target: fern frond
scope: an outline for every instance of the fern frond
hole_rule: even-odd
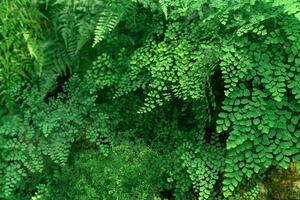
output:
[[[117,1],[112,3],[101,15],[96,25],[95,31],[94,33],[95,37],[94,38],[94,42],[92,46],[94,47],[105,38],[105,36],[113,30],[124,16],[127,12],[133,8],[134,3],[128,0],[124,1]]]
[[[104,12],[98,21],[98,22],[95,29],[95,35],[94,40],[93,47],[95,47],[95,45],[103,40],[107,34],[113,30],[119,22],[119,21],[121,17],[120,13]]]
[[[168,5],[166,1],[164,0],[159,0],[160,7],[164,14],[166,21],[168,18]]]

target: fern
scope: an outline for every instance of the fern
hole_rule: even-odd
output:
[[[213,194],[215,185],[219,178],[219,174],[222,170],[223,156],[223,149],[213,145],[212,146],[200,144],[201,148],[192,148],[194,150],[186,150],[182,156],[183,164],[187,168],[187,172],[188,172],[194,188],[197,193],[198,191],[198,199],[201,200],[209,199]],[[192,147],[190,145],[186,145],[188,149]]]
[[[133,7],[134,6],[132,2],[130,1],[124,0],[126,1],[113,0],[106,10],[103,11],[97,22],[94,33],[95,37],[94,38],[93,47],[94,47],[100,42],[115,28],[122,18],[123,17],[130,11]]]
[[[293,163],[297,164],[300,160],[299,148],[300,78],[300,39],[299,2],[295,0],[265,0],[257,1],[223,0],[144,0],[79,0],[75,1],[63,0],[43,1],[15,0],[0,3],[0,124],[0,198],[17,200],[34,199],[176,199],[260,199],[257,177],[261,178],[271,167],[286,168]],[[101,48],[92,48],[101,43]]]
[[[233,23],[227,21],[227,26],[236,27],[235,35],[224,44],[221,67],[226,89],[225,92],[226,97],[223,103],[223,111],[219,115],[217,130],[220,132],[229,132],[229,137],[227,141],[227,150],[224,185],[223,189],[225,196],[230,196],[237,187],[242,183],[243,179],[252,177],[263,172],[273,165],[287,169],[289,162],[298,160],[297,146],[298,136],[297,130],[298,118],[299,106],[297,102],[297,87],[294,87],[294,77],[297,78],[298,70],[296,59],[298,50],[297,43],[299,36],[299,21],[292,14],[294,14],[291,7],[286,7],[289,2],[274,2],[273,4],[255,3],[249,7],[255,14],[251,23],[247,23],[242,17]],[[274,11],[271,15],[265,11],[273,6]],[[296,2],[293,8],[297,8]],[[255,38],[255,42],[251,40]]]
[[[124,78],[132,83],[124,89],[124,85],[118,89],[116,97],[128,92],[133,91],[141,87],[147,87],[148,92],[146,96],[144,105],[139,112],[143,113],[148,112],[158,106],[162,106],[166,102],[170,101],[174,96],[184,100],[201,99],[205,98],[205,92],[210,76],[215,65],[209,61],[213,60],[214,51],[212,46],[200,43],[198,48],[193,48],[191,44],[196,41],[194,35],[190,36],[180,33],[180,27],[175,23],[169,26],[167,31],[165,34],[165,40],[158,44],[152,40],[148,41],[146,45],[135,53],[131,59],[130,69],[128,73],[129,75]],[[175,49],[173,54],[169,54],[170,49]],[[207,55],[207,63],[202,60]]]
[[[168,7],[167,3],[163,0],[161,0],[159,1],[161,9],[163,12],[165,16],[166,21],[168,18]]]
[[[4,106],[11,108],[12,102],[9,90],[14,87],[17,87],[25,77],[40,75],[42,70],[41,57],[38,47],[39,40],[42,38],[41,31],[41,25],[38,23],[42,15],[37,8],[37,5],[30,5],[30,1],[21,0],[23,1],[6,1],[0,3],[0,11],[1,18],[0,23],[1,27],[0,36],[0,55],[1,59],[0,66],[0,80],[3,87],[1,90],[1,101]]]

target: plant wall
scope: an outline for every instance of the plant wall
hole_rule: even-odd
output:
[[[0,6],[0,200],[52,200],[57,199],[92,200],[97,199],[118,200],[160,200],[169,199],[182,200],[261,199],[260,183],[270,169],[286,169],[292,164],[300,162],[300,84],[300,2],[295,0],[92,0],[2,0]]]

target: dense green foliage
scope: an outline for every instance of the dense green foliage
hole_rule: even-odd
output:
[[[50,0],[45,1],[17,0],[2,0],[0,6],[0,199],[10,200],[103,199],[137,200],[190,199],[208,200],[227,199],[260,199],[258,181],[270,167],[287,168],[291,162],[298,163],[300,159],[300,132],[299,128],[300,110],[300,4],[297,0],[252,0],[248,1],[232,0]]]

